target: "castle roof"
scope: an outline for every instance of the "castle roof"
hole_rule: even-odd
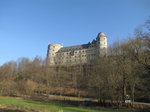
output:
[[[84,44],[80,45],[72,46],[67,47],[63,47],[57,52],[65,52],[77,50],[86,49],[91,45],[89,44]]]
[[[106,35],[102,32],[101,32],[97,35],[100,37],[104,36]]]

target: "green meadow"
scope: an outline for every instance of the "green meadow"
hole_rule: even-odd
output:
[[[1,106],[5,106],[9,108],[13,108],[18,109],[28,110],[32,109],[33,110],[37,110],[41,112],[139,112],[137,111],[133,111],[117,110],[98,110],[89,108],[77,107],[65,105],[51,102],[49,103],[38,101],[26,100],[18,98],[6,97],[0,97],[0,104]]]

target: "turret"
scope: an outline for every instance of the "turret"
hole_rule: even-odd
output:
[[[102,32],[100,32],[97,37],[96,40],[97,40],[97,44],[98,52],[100,57],[103,57],[107,55],[107,39],[104,33]]]
[[[55,60],[54,59],[56,55],[56,53],[59,49],[63,47],[64,46],[62,46],[58,44],[50,44],[48,45],[47,56],[47,65],[54,65],[55,64]]]

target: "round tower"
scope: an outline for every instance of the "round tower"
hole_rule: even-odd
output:
[[[107,38],[103,32],[100,32],[97,37],[96,39],[97,41],[98,52],[100,57],[103,57],[107,55]]]
[[[54,59],[56,55],[56,53],[59,49],[63,47],[64,46],[62,46],[58,44],[50,44],[48,45],[47,56],[47,65],[54,65],[55,64],[55,60]]]

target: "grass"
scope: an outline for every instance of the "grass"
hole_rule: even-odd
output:
[[[39,110],[43,112],[58,112],[59,110],[63,110],[63,112],[134,112],[132,111],[124,111],[120,110],[122,111],[112,110],[99,110],[87,108],[77,107],[69,106],[56,103],[51,103],[53,102],[48,103],[39,101],[25,100],[20,98],[4,97],[1,96],[0,99],[0,105],[8,107],[12,107],[13,109],[13,107],[26,110],[27,109],[31,110],[29,109]]]

